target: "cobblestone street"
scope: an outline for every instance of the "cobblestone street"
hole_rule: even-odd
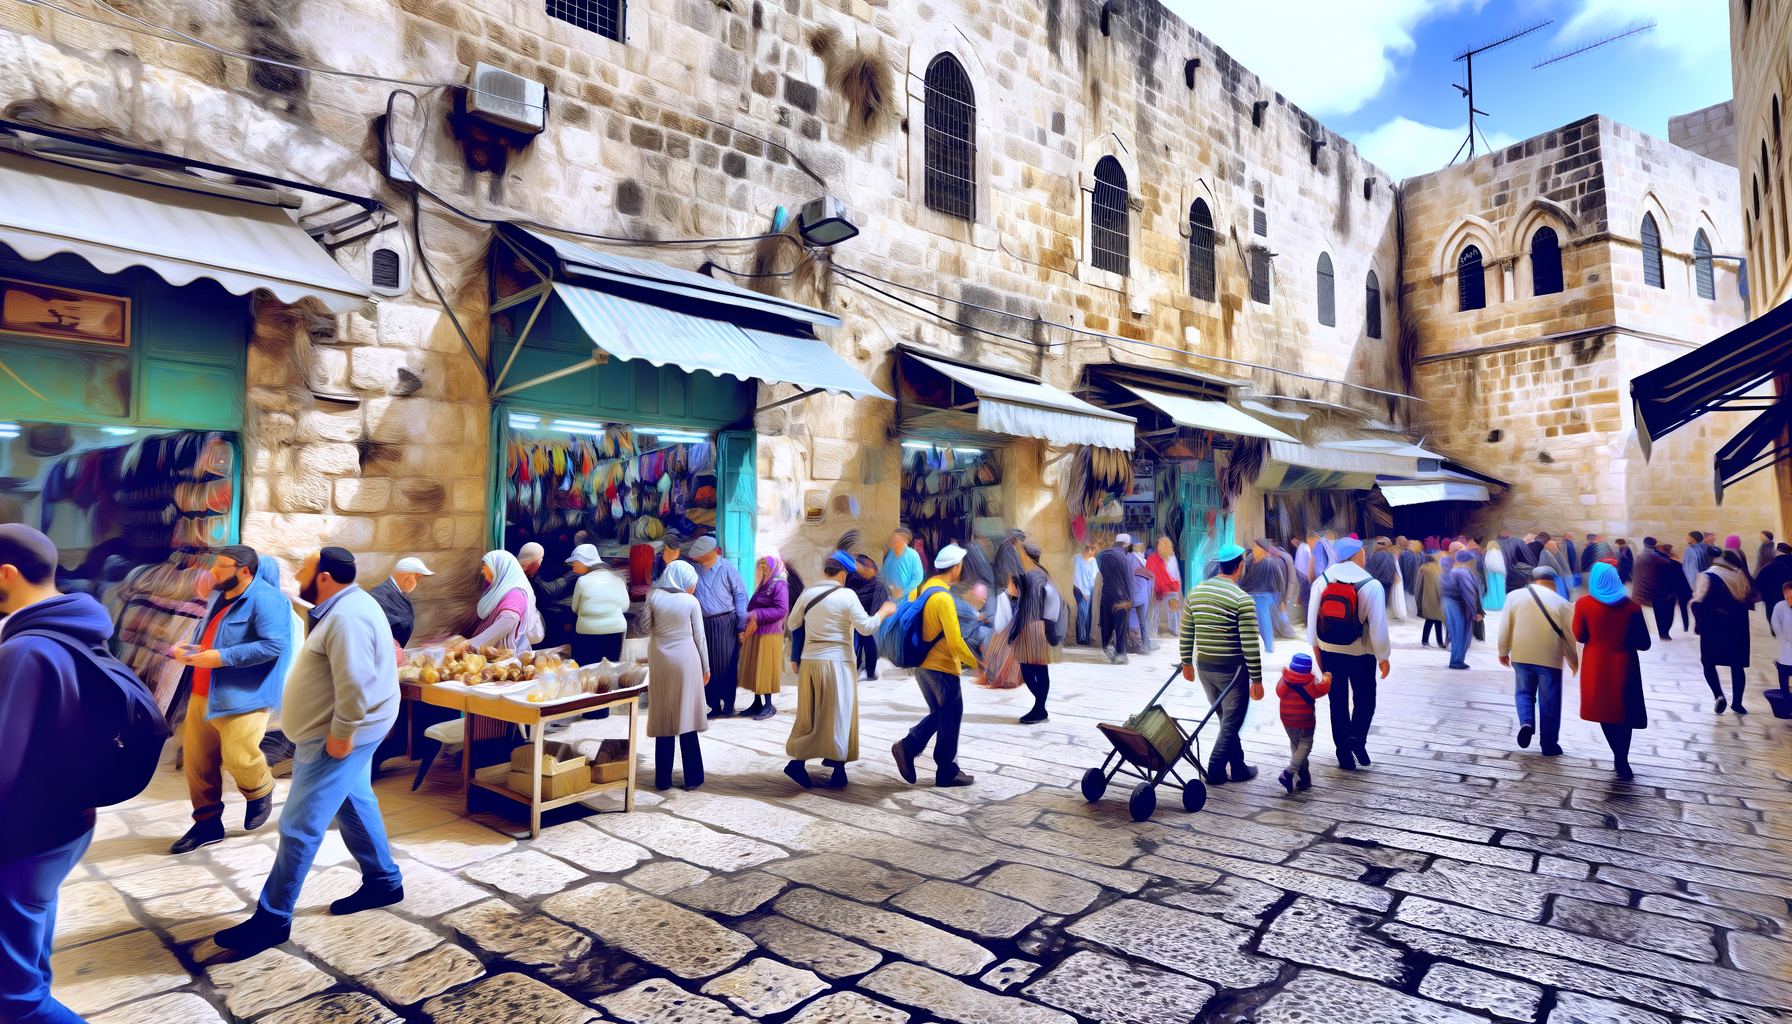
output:
[[[1272,699],[1252,706],[1245,740],[1258,780],[1215,788],[1205,810],[1188,815],[1169,791],[1148,823],[1130,821],[1123,782],[1089,805],[1074,785],[1108,750],[1093,726],[1135,713],[1172,668],[1173,642],[1119,670],[1085,650],[1054,670],[1051,722],[1031,729],[1014,723],[1030,698],[968,687],[962,762],[978,784],[950,791],[902,784],[888,747],[923,711],[914,683],[902,677],[862,685],[862,752],[849,789],[800,791],[781,774],[791,695],[777,719],[717,721],[703,739],[710,782],[697,792],[644,790],[637,813],[589,815],[520,843],[463,814],[457,774],[443,761],[413,796],[410,769],[395,761],[378,784],[409,898],[392,908],[336,919],[324,907],[359,882],[352,862],[334,835],[306,888],[290,944],[241,961],[220,952],[208,936],[247,915],[274,854],[273,826],[179,858],[166,854],[190,811],[180,776],[166,771],[140,800],[104,813],[89,856],[62,890],[55,995],[97,1024],[484,1022],[714,1024],[750,1020],[804,1024],[1022,1024],[1220,1022],[1766,1022],[1792,1017],[1788,730],[1753,696],[1750,716],[1713,715],[1690,637],[1643,654],[1651,724],[1635,741],[1635,783],[1615,782],[1598,730],[1578,718],[1578,691],[1568,684],[1560,758],[1515,748],[1510,674],[1478,643],[1468,672],[1445,671],[1446,653],[1417,646],[1417,623],[1395,625],[1394,675],[1382,684],[1369,768],[1340,772],[1323,726],[1314,756],[1314,789],[1288,797],[1273,779],[1288,753]],[[1766,633],[1757,615],[1751,696],[1771,672]],[[619,722],[581,722],[569,736],[617,735]],[[1178,682],[1172,709],[1186,715],[1205,706]],[[241,800],[232,792],[226,822],[240,824]],[[1282,640],[1276,668],[1301,647]]]

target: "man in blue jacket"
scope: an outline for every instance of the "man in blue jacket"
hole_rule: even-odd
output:
[[[290,603],[277,587],[278,567],[272,560],[262,564],[255,549],[245,545],[220,547],[210,570],[215,585],[192,642],[179,647],[175,657],[190,668],[192,685],[184,732],[184,764],[195,824],[171,847],[179,855],[224,840],[222,772],[228,771],[247,801],[243,828],[250,832],[264,825],[271,811],[274,780],[260,747],[272,711],[278,707],[293,649]]]

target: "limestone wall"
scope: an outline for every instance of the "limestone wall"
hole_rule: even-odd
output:
[[[1737,148],[1733,100],[1727,100],[1689,113],[1670,116],[1668,138],[1671,143],[1712,160],[1735,167],[1739,165]]]

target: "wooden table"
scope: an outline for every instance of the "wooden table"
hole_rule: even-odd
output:
[[[462,776],[469,795],[476,786],[530,805],[529,839],[539,837],[541,813],[585,800],[597,792],[624,789],[624,812],[633,812],[636,786],[638,704],[645,686],[615,694],[595,694],[545,708],[482,695],[467,690],[430,685],[420,685],[420,696],[426,703],[462,711],[463,720],[479,716],[534,728],[533,786],[531,795],[519,794],[508,786],[509,761],[474,772],[471,767],[472,742],[463,744]],[[546,801],[542,800],[540,766],[544,750],[545,724],[595,710],[626,706],[628,713],[628,763],[625,778],[610,782],[597,782],[581,792]],[[466,735],[472,736],[471,722],[467,723]]]

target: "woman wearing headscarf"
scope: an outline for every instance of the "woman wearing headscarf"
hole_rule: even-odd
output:
[[[1050,687],[1049,669],[1051,649],[1062,642],[1060,631],[1062,602],[1050,600],[1055,590],[1044,570],[1035,569],[1013,579],[1013,612],[1006,633],[1007,642],[1023,683],[1034,697],[1034,706],[1018,720],[1020,725],[1040,724],[1048,720],[1046,705]],[[1057,608],[1048,607],[1055,602]]]
[[[478,619],[469,638],[472,647],[491,646],[519,651],[529,651],[533,641],[544,636],[544,629],[535,605],[533,589],[516,556],[502,549],[488,552],[483,556],[481,574],[486,584],[476,607]]]
[[[1584,645],[1581,654],[1581,719],[1599,723],[1613,754],[1618,779],[1629,781],[1633,776],[1628,757],[1633,730],[1648,727],[1638,652],[1650,649],[1651,640],[1642,607],[1630,598],[1611,563],[1595,563],[1589,576],[1589,593],[1575,602],[1572,626],[1573,639]]]
[[[711,669],[701,606],[694,594],[698,581],[696,570],[687,560],[670,563],[645,601],[640,625],[649,638],[649,658],[647,735],[655,740],[655,788],[660,791],[671,787],[675,737],[684,768],[684,789],[695,789],[703,783],[704,775],[698,734],[708,729],[704,691]]]
[[[757,560],[756,567],[756,588],[749,600],[746,624],[740,637],[741,647],[738,681],[739,688],[754,693],[753,703],[743,714],[758,720],[767,719],[777,714],[770,695],[780,692],[783,663],[783,634],[785,618],[789,610],[787,571],[781,558],[768,555]]]
[[[1703,674],[1715,700],[1715,713],[1724,713],[1726,703],[1716,670],[1721,666],[1730,667],[1731,683],[1730,709],[1739,715],[1748,713],[1743,704],[1745,669],[1749,666],[1750,650],[1748,615],[1756,598],[1753,584],[1742,565],[1743,559],[1739,548],[1727,548],[1709,567],[1698,575],[1691,606],[1696,616]]]
[[[1486,546],[1483,561],[1483,567],[1485,574],[1485,588],[1482,601],[1483,610],[1503,610],[1507,590],[1505,583],[1506,566],[1504,553],[1499,544],[1495,543]]]
[[[847,581],[858,569],[857,560],[849,552],[835,551],[823,566],[824,580],[798,594],[783,624],[793,631],[800,629],[803,635],[797,683],[798,708],[785,751],[791,759],[784,772],[805,789],[815,785],[804,762],[818,757],[834,771],[826,785],[833,789],[847,785],[846,763],[858,759],[858,722],[857,681],[853,637],[872,635],[896,605],[886,600],[875,614],[868,614]]]
[[[1426,558],[1418,573],[1419,580],[1416,597],[1418,615],[1423,621],[1421,645],[1428,646],[1434,629],[1437,635],[1439,648],[1448,648],[1444,624],[1445,612],[1441,583],[1444,568],[1439,560],[1442,554],[1433,550]]]

